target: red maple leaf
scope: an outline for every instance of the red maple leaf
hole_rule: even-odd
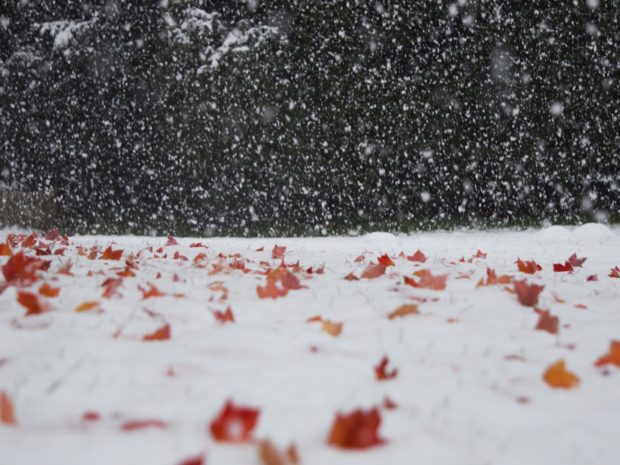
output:
[[[6,392],[0,390],[0,423],[13,426],[17,424],[13,404],[10,398]]]
[[[54,241],[60,237],[61,235],[60,231],[57,229],[51,229],[46,232],[44,239],[50,241]]]
[[[272,259],[279,259],[283,257],[286,250],[286,246],[282,246],[274,245],[273,249],[272,250]]]
[[[374,279],[384,274],[386,270],[386,266],[382,264],[377,264],[371,263],[363,270],[361,277],[367,279]]]
[[[166,246],[173,246],[178,245],[178,243],[174,237],[170,235],[167,236],[167,241],[165,245]]]
[[[176,250],[173,256],[173,259],[178,260],[184,261],[188,261],[188,258],[185,256],[179,253],[178,249],[177,252]]]
[[[164,429],[168,427],[168,424],[164,421],[157,419],[144,419],[140,420],[130,420],[125,422],[121,425],[121,429],[128,432],[133,431],[149,428],[153,428]]]
[[[51,262],[24,255],[24,251],[20,251],[12,256],[2,268],[4,276],[7,282],[23,285],[31,284],[37,280],[36,271],[48,271]]]
[[[292,273],[286,270],[282,274],[280,278],[281,284],[284,289],[293,290],[297,290],[306,287],[301,285],[299,279]]]
[[[205,464],[204,459],[204,455],[198,455],[196,456],[187,458],[181,461],[178,465],[203,465]]]
[[[24,248],[29,248],[35,245],[37,241],[37,234],[35,233],[31,233],[27,238],[22,241],[21,246]]]
[[[564,264],[558,263],[554,263],[553,266],[553,271],[556,272],[572,272],[573,268],[571,264],[567,260]]]
[[[476,253],[472,256],[472,259],[486,259],[487,255],[487,254],[483,252],[478,249]]]
[[[398,404],[391,399],[390,397],[386,396],[385,395],[383,402],[383,408],[387,410],[394,410],[398,408]]]
[[[615,267],[611,269],[610,273],[608,276],[612,278],[620,278],[620,267],[616,266]]]
[[[169,324],[166,324],[161,327],[152,333],[143,336],[143,341],[160,341],[167,340],[171,338],[171,329]]]
[[[535,309],[536,313],[539,315],[539,319],[537,323],[536,328],[538,330],[546,331],[552,334],[557,334],[559,329],[559,318],[550,314],[550,312],[548,311],[539,310]]]
[[[394,266],[395,264],[387,254],[384,254],[378,258],[378,263],[387,267],[388,266]]]
[[[423,263],[426,262],[428,257],[421,251],[419,250],[418,249],[415,253],[410,256],[406,256],[408,261],[417,262]]]
[[[331,430],[328,437],[328,443],[335,446],[347,449],[363,449],[383,444],[386,441],[377,434],[381,423],[381,417],[377,408],[366,411],[358,409],[348,414],[336,414]]]
[[[390,371],[385,371],[389,363],[389,360],[387,356],[384,356],[377,366],[375,368],[375,373],[376,379],[380,381],[392,379],[396,377],[398,373],[398,369],[394,368]]]
[[[520,303],[525,306],[533,306],[538,303],[538,299],[540,294],[544,288],[544,286],[534,285],[536,284],[529,284],[524,280],[519,281],[514,281],[514,290]]]
[[[234,405],[232,401],[228,401],[218,415],[210,424],[210,432],[215,440],[221,442],[239,443],[250,442],[252,439],[252,433],[258,422],[260,410],[248,407],[242,407]]]
[[[593,282],[598,281],[598,276],[595,274],[587,276],[586,280],[589,282]]]
[[[123,249],[113,250],[111,246],[108,246],[104,251],[101,256],[100,259],[105,260],[120,260],[123,254]]]
[[[517,266],[519,271],[528,274],[533,274],[537,272],[538,271],[542,271],[542,267],[533,260],[529,261],[522,261],[519,257],[517,261]]]
[[[620,368],[620,341],[614,340],[611,341],[608,353],[600,357],[595,363],[596,366],[602,366],[612,364]]]
[[[582,267],[583,263],[588,259],[584,257],[580,258],[577,257],[576,253],[574,253],[568,258],[567,263],[568,263],[573,267]]]
[[[120,286],[124,283],[122,278],[107,278],[102,284],[104,291],[102,295],[103,298],[110,298],[115,295],[119,294],[117,291]]]
[[[230,307],[229,307],[223,312],[219,311],[215,311],[214,314],[215,317],[218,322],[223,323],[232,322],[230,323],[235,322],[234,316],[232,311]]]
[[[87,411],[82,414],[82,420],[88,422],[96,422],[100,420],[101,416],[98,412],[94,411]]]
[[[344,279],[350,281],[357,281],[360,279],[352,272],[351,272],[345,276]]]

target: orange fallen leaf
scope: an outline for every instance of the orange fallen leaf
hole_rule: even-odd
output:
[[[405,283],[413,287],[420,288],[425,288],[435,290],[444,290],[446,286],[446,283],[448,275],[433,275],[430,271],[425,269],[426,270],[421,270],[414,273],[415,276],[419,277],[419,280],[417,282],[411,278],[405,277]]]
[[[8,243],[0,243],[0,256],[9,256],[9,257],[13,255],[12,249]]]
[[[56,271],[56,273],[65,275],[70,276],[72,276],[71,270],[72,266],[72,262],[71,261],[67,261],[67,262],[61,265]]]
[[[417,314],[419,313],[417,304],[405,304],[402,305],[392,312],[388,314],[388,319],[392,319],[407,316],[405,315]]]
[[[99,305],[100,305],[98,301],[86,301],[79,305],[75,308],[75,312],[86,312],[95,308],[99,307]]]
[[[13,426],[17,424],[14,408],[13,404],[8,394],[4,391],[0,391],[0,423]]]
[[[150,283],[148,283],[149,288],[143,288],[140,286],[138,286],[138,289],[142,291],[143,297],[143,299],[162,297],[166,295],[166,294],[160,291],[159,291],[157,287]]]
[[[380,263],[376,264],[371,263],[363,270],[361,277],[365,279],[374,279],[384,274],[386,270],[386,266]]]
[[[273,249],[272,250],[272,259],[279,259],[283,257],[286,250],[286,246],[282,246],[274,245]]]
[[[39,300],[38,295],[28,292],[22,291],[18,291],[17,299],[20,304],[27,309],[26,316],[40,314],[46,311],[45,307]]]
[[[517,261],[517,266],[519,271],[528,274],[533,274],[537,272],[542,270],[542,267],[533,260],[529,261],[522,261],[519,257]]]
[[[328,443],[341,448],[350,449],[363,449],[383,444],[386,441],[377,434],[381,423],[381,417],[377,408],[366,411],[358,409],[348,414],[337,414],[332,425],[328,438]]]
[[[620,368],[620,341],[616,340],[611,341],[608,353],[600,357],[595,363],[596,366],[602,366],[612,364]]]
[[[104,251],[101,256],[100,259],[105,260],[120,260],[123,254],[123,250],[121,249],[117,250],[113,250],[111,246],[108,246]]]
[[[299,459],[295,444],[290,445],[285,451],[278,450],[269,440],[263,440],[258,443],[259,455],[263,464],[264,465],[295,465],[299,463]]]
[[[573,373],[567,370],[565,366],[565,362],[563,360],[559,360],[548,368],[545,372],[543,376],[544,381],[550,386],[554,388],[570,389],[576,387],[579,383],[579,378]]]
[[[270,298],[274,299],[286,296],[289,290],[285,288],[279,288],[274,280],[267,279],[266,285],[265,287],[257,286],[257,294],[260,299]]]
[[[44,296],[52,298],[58,296],[60,292],[60,288],[56,288],[52,287],[47,283],[43,283],[39,289],[38,293]]]
[[[333,322],[329,320],[322,320],[322,330],[327,333],[335,337],[340,335],[341,332],[343,327],[343,323],[339,323]]]
[[[158,341],[169,340],[171,337],[171,329],[169,324],[166,324],[161,327],[152,333],[146,335],[141,338],[145,341]]]
[[[214,420],[210,423],[210,431],[214,439],[220,442],[239,443],[243,443],[252,441],[252,433],[258,422],[260,411],[253,408],[236,406],[230,401],[228,401]]]
[[[389,361],[388,357],[384,356],[377,366],[375,368],[375,375],[376,379],[380,381],[392,379],[396,377],[398,373],[398,369],[394,368],[390,371],[386,371]]]
[[[520,303],[525,306],[533,306],[538,303],[538,299],[540,294],[544,288],[544,286],[534,285],[536,284],[529,284],[524,280],[519,281],[514,281],[514,290]]]
[[[506,275],[502,275],[498,276],[494,270],[487,267],[487,272],[486,282],[482,279],[477,283],[476,287],[496,285],[505,285],[509,284],[512,280],[512,276]]]

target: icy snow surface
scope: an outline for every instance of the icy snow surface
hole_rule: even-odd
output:
[[[261,409],[255,439],[267,438],[282,448],[294,441],[303,464],[426,464],[584,464],[620,464],[620,367],[594,367],[594,362],[608,351],[610,341],[620,339],[620,280],[609,277],[610,269],[620,264],[620,231],[596,224],[575,228],[557,227],[529,231],[428,233],[401,237],[381,232],[359,237],[253,239],[177,239],[179,245],[165,246],[166,238],[126,237],[72,237],[63,256],[43,256],[53,264],[29,290],[36,292],[43,281],[61,289],[58,298],[40,298],[53,308],[43,314],[26,316],[11,285],[0,296],[0,387],[14,402],[17,426],[0,425],[0,462],[9,465],[94,465],[125,464],[174,465],[195,454],[204,454],[207,465],[261,464],[255,445],[223,445],[212,440],[207,427],[227,400]],[[335,413],[379,406],[384,445],[359,451],[340,450],[326,443]],[[539,317],[502,286],[475,287],[488,269],[545,286],[538,305],[560,318],[559,334],[534,329]],[[272,247],[286,245],[285,264],[300,263],[304,270],[295,272],[304,288],[277,299],[258,299],[256,287],[265,285],[265,268],[281,266],[281,259],[272,259]],[[546,367],[561,359],[582,380],[575,389],[553,389],[542,380]],[[402,282],[420,268],[449,276],[444,291],[414,288]],[[127,256],[137,253],[135,277],[125,277],[116,297],[102,298],[102,281],[124,269]],[[359,278],[365,267],[387,253],[395,263],[378,279],[343,280],[351,271]],[[124,250],[121,261],[91,260],[77,252],[89,253],[92,246]],[[160,419],[169,426],[128,432],[120,429],[125,420]],[[395,379],[377,382],[373,369],[384,355],[399,372]],[[573,252],[588,259],[571,273],[554,273],[552,263],[563,263]],[[345,325],[337,338],[321,331],[321,324],[305,322],[316,315]],[[146,342],[141,338],[166,322],[172,327],[171,340]],[[390,320],[386,315],[405,303],[418,303],[420,313]],[[515,260],[536,260],[544,269],[532,276],[518,272]],[[138,287],[152,283],[167,296],[144,299]],[[220,324],[212,313],[231,307],[236,322]],[[426,263],[413,263],[398,254],[412,255],[418,248],[429,257]],[[73,311],[82,301],[98,301],[101,307],[82,313]],[[74,263],[69,276],[55,273],[67,261]],[[392,411],[382,407],[385,395],[399,406]],[[86,411],[99,412],[99,421],[84,421]],[[229,267],[234,261],[243,261],[250,273]],[[195,267],[192,259],[202,252],[208,256]],[[467,261],[479,248],[487,257]],[[227,296],[214,284],[219,280],[228,291]],[[188,247],[198,240],[209,248]],[[189,259],[173,258],[176,252]],[[585,279],[596,274],[598,282]],[[324,274],[315,273],[324,264]]]

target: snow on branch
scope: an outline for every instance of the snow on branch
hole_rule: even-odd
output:
[[[258,26],[243,30],[236,28],[229,32],[222,44],[215,50],[211,49],[211,53],[208,58],[209,64],[201,66],[198,70],[198,74],[205,72],[209,68],[214,69],[218,67],[221,59],[230,52],[234,53],[250,51],[253,48],[258,48],[268,39],[278,34],[278,28],[267,26]]]
[[[93,18],[87,21],[64,20],[47,22],[38,24],[40,34],[49,34],[54,38],[53,49],[59,49],[66,48],[76,36],[92,26],[96,22],[97,18],[95,15]]]

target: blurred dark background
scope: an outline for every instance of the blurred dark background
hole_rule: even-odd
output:
[[[67,232],[269,235],[345,233],[354,231],[539,225],[547,222],[618,221],[620,172],[620,0],[527,2],[494,0],[460,1],[246,0],[228,1],[0,1],[0,223],[59,228]]]

